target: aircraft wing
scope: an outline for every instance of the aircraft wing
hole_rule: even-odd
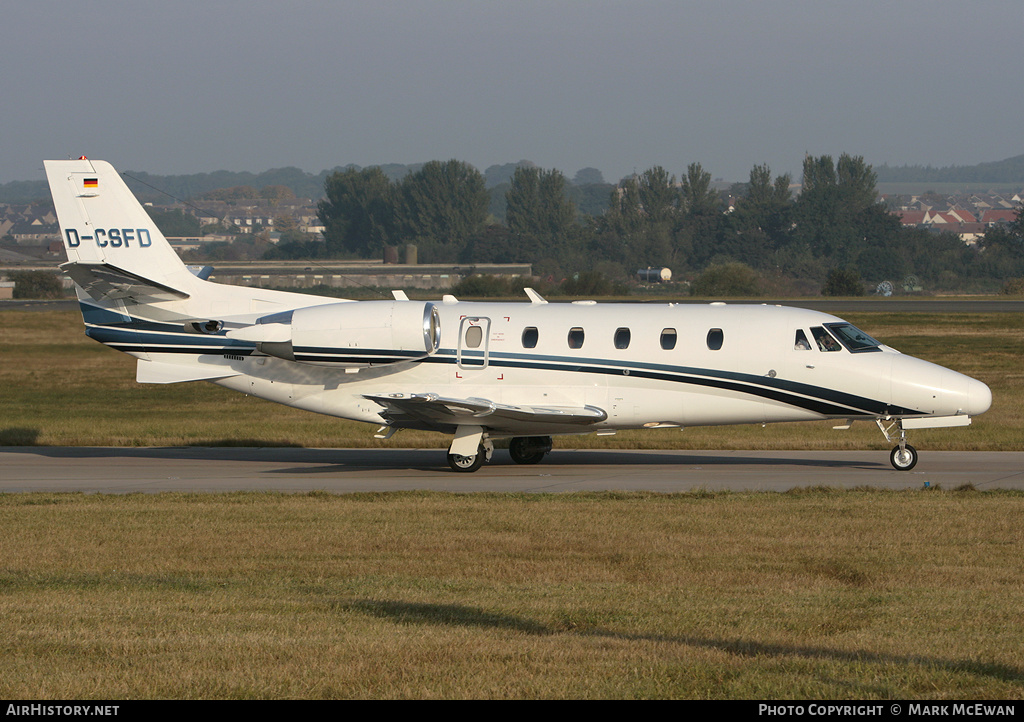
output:
[[[142,303],[186,299],[189,294],[144,278],[106,263],[69,262],[60,266],[90,297],[97,301],[112,299],[128,299],[136,303]]]
[[[485,427],[493,431],[527,435],[534,434],[557,433],[560,428],[584,426],[601,422],[607,418],[607,413],[598,407],[520,406],[501,404],[482,398],[445,398],[431,392],[397,397],[366,394],[367,399],[374,401],[385,408],[381,415],[395,427],[415,428],[453,433],[457,427],[469,425]]]

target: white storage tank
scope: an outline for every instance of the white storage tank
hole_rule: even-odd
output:
[[[652,268],[648,268],[638,270],[637,274],[641,282],[650,283],[654,283],[667,282],[671,281],[672,275],[671,271],[668,267]]]

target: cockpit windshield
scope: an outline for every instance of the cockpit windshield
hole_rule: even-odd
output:
[[[854,353],[880,351],[880,342],[849,323],[831,323],[825,325],[829,330],[850,352]]]

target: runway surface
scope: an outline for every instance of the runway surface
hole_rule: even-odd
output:
[[[295,492],[322,490],[337,493],[367,491],[434,490],[456,492],[561,492],[615,490],[674,492],[694,490],[777,491],[816,485],[848,488],[864,485],[884,489],[920,488],[939,485],[945,490],[972,483],[977,489],[1024,489],[1024,452],[949,452],[921,450],[920,464],[910,472],[895,471],[889,464],[887,451],[672,451],[556,450],[540,464],[526,467],[512,463],[507,451],[497,450],[491,462],[475,473],[454,473],[447,467],[444,450],[388,449],[207,448],[0,447],[0,493],[28,491],[110,493],[182,491],[187,492],[222,492],[244,490]]]

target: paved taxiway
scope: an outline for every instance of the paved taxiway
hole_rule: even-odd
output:
[[[813,485],[852,487],[863,485],[887,489],[922,488],[927,484],[950,489],[969,483],[980,489],[1024,489],[1024,452],[947,452],[922,450],[919,465],[911,472],[898,472],[889,465],[887,451],[677,451],[557,450],[536,466],[512,464],[507,451],[497,450],[492,462],[473,474],[452,473],[446,465],[444,450],[384,449],[209,448],[0,447],[0,492],[65,491],[112,493],[180,491],[193,492],[220,492],[246,490],[297,492],[324,490],[335,493],[407,490],[534,492],[562,492],[604,490],[675,492],[692,490],[779,491]]]

